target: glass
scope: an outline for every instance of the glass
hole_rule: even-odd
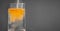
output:
[[[10,7],[8,9],[8,31],[26,31],[24,27],[24,23],[23,19],[25,19],[25,4],[23,3],[17,3],[19,4],[15,3],[10,3]]]

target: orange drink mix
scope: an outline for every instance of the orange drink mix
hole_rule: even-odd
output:
[[[13,23],[17,21],[22,21],[25,13],[25,9],[21,8],[9,8],[8,11],[9,16],[10,15],[9,19],[11,23]]]

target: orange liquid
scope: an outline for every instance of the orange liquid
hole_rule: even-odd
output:
[[[21,8],[9,8],[8,11],[10,22],[22,21],[25,13],[25,9]]]

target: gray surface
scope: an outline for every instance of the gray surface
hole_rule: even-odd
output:
[[[27,29],[33,31],[60,31],[59,28],[60,30],[60,1],[56,0],[27,0],[26,3],[26,8],[27,12],[26,10],[27,14],[27,27],[28,25]]]
[[[24,0],[26,4],[26,20],[27,20],[27,31],[60,31],[59,29],[60,29],[60,1],[57,0]],[[0,10],[2,10],[2,12],[0,11],[3,16],[2,17],[1,21],[4,21],[2,23],[3,26],[2,26],[4,28],[4,30],[2,29],[4,31],[6,30],[6,25],[7,23],[6,22],[7,20],[6,19],[7,19],[6,13],[7,14],[7,11],[4,12],[3,10],[7,10],[7,8],[5,4],[7,4],[7,1],[5,0],[5,3],[3,3],[1,5],[2,6],[2,9],[0,9]],[[2,5],[3,5],[3,6]],[[4,7],[3,6],[4,6]],[[6,8],[5,7],[6,7]],[[6,23],[6,24],[5,23]]]

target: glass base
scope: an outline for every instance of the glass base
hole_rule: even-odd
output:
[[[8,29],[8,31],[27,31],[24,29],[15,30],[13,29]]]

